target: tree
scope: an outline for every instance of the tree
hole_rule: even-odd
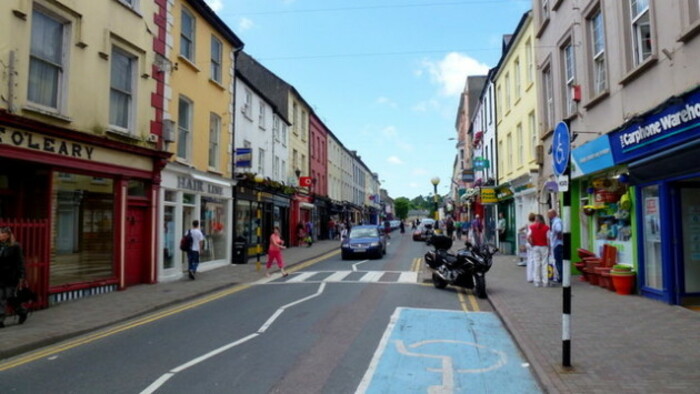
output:
[[[411,204],[407,197],[400,197],[394,200],[394,205],[396,216],[402,220],[406,220]]]

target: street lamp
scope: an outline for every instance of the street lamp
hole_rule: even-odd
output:
[[[434,197],[433,195],[434,200],[435,214],[435,218],[436,224],[439,219],[438,208],[438,194],[437,187],[440,182],[440,178],[436,176],[431,179],[431,183],[433,184],[434,188]]]
[[[261,192],[259,188],[265,178],[261,174],[257,174],[254,176],[254,180],[257,186],[256,189],[257,204],[256,215],[257,227],[256,231],[257,239],[257,245],[256,249],[257,255],[256,267],[256,271],[260,271],[262,266],[260,257],[262,252],[262,246],[261,242],[262,234],[262,219],[261,196]]]

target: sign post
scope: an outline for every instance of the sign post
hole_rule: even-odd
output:
[[[552,146],[553,166],[553,170],[560,180],[559,185],[565,184],[566,188],[563,191],[562,205],[563,239],[563,247],[562,278],[563,303],[562,326],[562,365],[565,367],[571,367],[571,271],[570,260],[571,238],[570,229],[571,217],[570,213],[571,197],[568,185],[568,180],[570,172],[569,168],[569,164],[571,153],[571,139],[568,125],[564,122],[559,122],[554,131]]]

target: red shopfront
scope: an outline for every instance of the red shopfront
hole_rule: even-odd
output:
[[[291,242],[290,244],[295,246],[300,244],[300,240],[297,231],[299,224],[304,225],[310,221],[314,222],[314,200],[313,196],[300,194],[296,194],[291,198],[290,224],[290,232]]]
[[[122,289],[135,284],[155,282],[157,191],[160,180],[160,168],[169,154],[152,149],[57,127],[0,112],[0,225],[11,227],[23,247],[28,281],[40,297],[40,307],[65,301]]]

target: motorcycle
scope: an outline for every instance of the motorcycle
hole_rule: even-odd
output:
[[[433,284],[436,288],[443,289],[449,284],[475,290],[475,294],[482,299],[487,297],[485,275],[491,267],[493,255],[499,250],[494,245],[488,244],[477,246],[473,245],[467,241],[464,248],[460,250],[455,254],[448,252],[452,245],[452,238],[442,235],[434,235],[429,243],[434,246],[434,250],[427,252],[424,257],[425,262],[432,273]]]

